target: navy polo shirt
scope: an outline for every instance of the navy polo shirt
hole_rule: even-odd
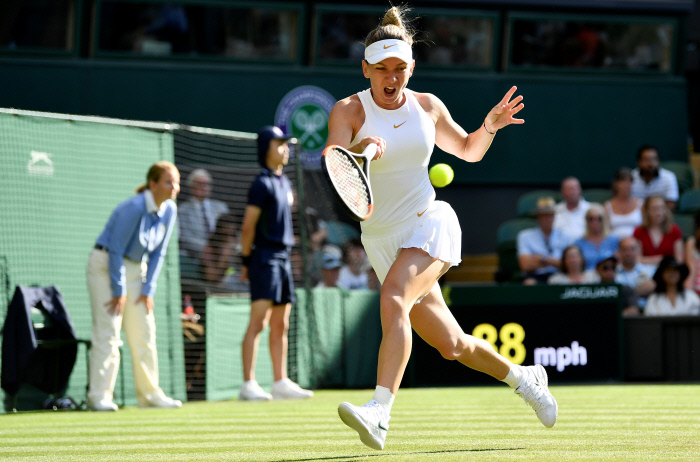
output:
[[[268,169],[263,169],[251,186],[249,193],[248,204],[259,207],[261,211],[260,218],[257,223],[254,243],[256,250],[269,249],[276,249],[293,246],[295,242],[293,232],[291,212],[291,206],[293,202],[292,185],[285,174],[278,176]]]

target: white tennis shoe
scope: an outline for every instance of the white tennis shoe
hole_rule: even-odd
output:
[[[255,380],[251,380],[243,383],[241,386],[239,393],[239,400],[244,401],[244,400],[257,401],[271,400],[273,396],[265,392]]]
[[[314,391],[303,389],[296,383],[287,378],[274,382],[271,389],[272,398],[276,400],[283,399],[300,399],[309,398],[314,396]]]
[[[346,425],[358,432],[360,438],[363,443],[373,449],[380,450],[384,448],[385,440],[389,427],[388,422],[390,417],[386,412],[381,404],[374,400],[372,400],[360,407],[344,402],[338,407],[338,412],[341,419]]]
[[[526,403],[532,407],[539,419],[545,427],[549,428],[553,427],[556,422],[558,414],[558,405],[548,388],[548,379],[547,374],[543,366],[538,365],[528,366],[524,368],[524,376],[519,387],[516,388],[515,393],[522,397]]]
[[[139,405],[139,407],[171,408],[181,408],[183,403],[179,400],[175,399],[165,396],[157,396],[152,398],[146,402],[142,405]]]
[[[118,406],[114,402],[109,399],[99,401],[95,402],[90,402],[88,405],[89,409],[93,411],[118,411]]]

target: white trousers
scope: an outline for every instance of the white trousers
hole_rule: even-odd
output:
[[[126,302],[122,315],[109,314],[107,304],[112,298],[112,293],[108,265],[110,256],[106,251],[93,249],[89,257],[87,269],[87,281],[92,311],[92,343],[90,355],[90,369],[88,401],[94,403],[104,400],[112,401],[120,360],[119,347],[123,344],[120,337],[120,332],[123,327],[132,358],[134,382],[139,406],[146,406],[154,399],[166,397],[159,386],[158,362],[157,358],[155,318],[153,312],[147,314],[144,303],[135,304],[141,292],[147,264],[124,259],[126,278]]]

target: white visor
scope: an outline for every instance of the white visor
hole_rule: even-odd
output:
[[[411,46],[405,41],[393,39],[388,39],[375,42],[365,48],[365,60],[371,64],[375,64],[383,60],[391,57],[395,57],[400,59],[407,64],[412,64],[413,60]]]

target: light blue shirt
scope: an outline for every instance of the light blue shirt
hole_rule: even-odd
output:
[[[577,239],[575,243],[580,249],[586,265],[586,269],[595,269],[598,262],[603,259],[614,255],[618,248],[619,244],[619,237],[613,235],[609,235],[598,245],[584,238]]]
[[[560,259],[562,255],[563,250],[573,242],[570,236],[557,229],[553,229],[548,240],[545,236],[540,227],[522,230],[518,233],[517,240],[517,250],[518,256],[525,255],[540,255]],[[550,266],[536,270],[535,274],[546,273],[552,273],[557,271],[556,267]]]
[[[109,270],[111,281],[112,295],[116,297],[126,295],[126,283],[124,263],[124,257],[140,263],[148,255],[147,273],[141,293],[151,298],[155,292],[157,279],[160,272],[167,247],[175,222],[178,209],[172,200],[166,200],[159,209],[155,203],[151,191],[147,190],[124,201],[117,206],[112,213],[103,231],[97,239],[98,244],[109,250]]]
[[[639,263],[631,270],[626,270],[622,265],[618,265],[616,273],[615,282],[624,286],[635,288],[640,284],[648,280],[652,279],[656,270],[656,266],[646,264]],[[646,305],[647,299],[641,296],[638,301],[639,308],[644,308]]]

